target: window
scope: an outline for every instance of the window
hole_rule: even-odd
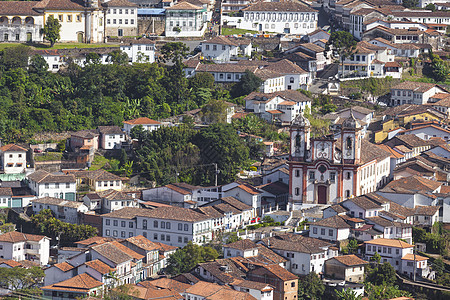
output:
[[[15,37],[16,41],[19,41],[20,39],[20,34],[16,34]],[[19,157],[21,156],[20,154]]]
[[[178,243],[182,243],[182,237],[180,236],[178,236]]]
[[[158,221],[155,220],[154,223],[153,227],[156,228],[158,228]]]
[[[346,179],[349,180],[351,179],[351,174],[352,173],[348,172],[346,174]]]
[[[300,177],[300,170],[295,170],[295,177]]]
[[[297,187],[296,189],[295,187],[295,195],[297,196],[301,193],[299,191],[301,190]]]
[[[131,19],[130,22],[131,25],[135,24],[134,23],[134,19]]]
[[[118,231],[117,230],[113,230],[113,236],[116,237],[118,236]]]
[[[128,19],[125,19],[124,22],[126,24],[128,24]]]
[[[295,281],[294,281],[292,282],[291,283],[291,287],[295,287]]]
[[[113,24],[116,24],[116,19],[113,19]]]
[[[49,184],[47,183],[45,183],[45,189],[49,189]]]
[[[125,9],[125,14],[128,14],[128,9]]]
[[[59,183],[55,183],[55,188],[59,188]]]
[[[110,219],[106,219],[105,223],[106,225],[110,225]]]
[[[345,196],[346,198],[350,197],[350,190],[346,190],[345,192]]]
[[[126,232],[124,231],[121,232],[121,237],[124,238],[126,238]]]
[[[70,188],[70,183],[66,183],[66,188]]]
[[[63,22],[63,15],[58,15],[58,20],[61,22]]]
[[[184,243],[188,243],[188,238],[186,237],[184,237]]]
[[[321,228],[321,235],[325,235],[325,229],[323,228]]]
[[[147,220],[143,220],[143,229],[147,229]]]
[[[122,25],[122,19],[118,19],[120,25],[121,23]]]
[[[317,234],[318,230],[317,227],[313,227],[313,233],[316,234]]]
[[[67,15],[67,22],[72,22],[72,15]]]
[[[309,180],[315,180],[315,172],[314,171],[310,171],[309,174]]]
[[[217,45],[213,45],[213,51],[216,51],[217,49]]]
[[[9,36],[6,32],[4,35],[4,41],[8,41],[9,40]]]
[[[119,9],[119,14],[122,14],[122,9]]]
[[[77,15],[76,17],[76,21],[79,22],[81,22],[81,15]]]
[[[331,229],[329,229],[329,234],[327,235],[332,236],[333,236],[333,230]]]
[[[129,228],[133,228],[133,222],[129,222]]]
[[[110,236],[110,231],[108,228],[105,233],[106,236]]]
[[[164,229],[165,229],[165,222],[161,222],[161,228]]]
[[[165,235],[162,234],[161,236],[161,240],[164,241],[165,241]]]
[[[126,227],[126,222],[125,221],[121,221],[121,227]]]
[[[208,50],[209,50],[209,45],[207,45],[209,44],[205,45],[205,49]]]
[[[188,224],[184,224],[184,231],[188,231],[189,229],[189,228]]]
[[[181,231],[183,230],[183,224],[182,223],[178,223],[178,230]]]
[[[118,226],[118,220],[113,220],[113,226]]]
[[[170,235],[166,235],[166,241],[170,241]]]
[[[330,181],[331,183],[335,183],[336,179],[336,173],[332,172],[330,174]]]
[[[290,83],[294,83],[294,77],[290,77]]]
[[[170,222],[167,222],[166,224],[166,228],[169,229],[171,229],[171,225]]]
[[[156,232],[154,235],[154,240],[158,240],[158,236]]]

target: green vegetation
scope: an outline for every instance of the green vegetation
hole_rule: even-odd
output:
[[[429,73],[431,73],[430,75],[435,81],[440,82],[444,82],[448,80],[450,76],[450,67],[448,63],[448,62],[443,61],[440,57],[434,54],[430,51],[429,55],[431,62],[431,69]]]
[[[341,62],[342,72],[344,67],[343,63],[346,57],[352,54],[356,48],[357,43],[354,37],[351,33],[344,31],[334,31],[331,35],[325,47],[327,51],[332,47],[334,53],[338,55]]]
[[[298,299],[307,299],[316,300],[321,299],[324,294],[325,290],[325,286],[322,282],[318,275],[314,271],[299,279],[298,284]]]
[[[42,294],[42,290],[39,288],[41,285],[45,276],[44,270],[37,266],[34,266],[30,268],[15,267],[13,268],[0,268],[0,287],[6,289],[13,291],[12,297],[18,299],[32,299],[41,298]]]
[[[55,19],[53,15],[50,15],[47,20],[42,31],[44,35],[44,39],[50,42],[50,48],[52,48],[55,43],[60,39],[60,34],[61,26],[62,26],[56,18]]]
[[[247,30],[243,29],[233,28],[222,28],[222,35],[243,35],[247,33],[255,34],[259,32],[257,31]]]
[[[40,155],[36,155],[35,154],[34,159],[36,162],[51,161],[60,161],[62,158],[62,153],[58,152],[47,152]]]
[[[407,8],[414,8],[418,6],[419,4],[419,0],[403,0],[402,3],[403,6]]]
[[[236,242],[240,240],[242,240],[242,238],[238,236],[236,232],[229,232],[224,234],[225,244],[228,244]]]
[[[53,241],[57,241],[62,246],[73,246],[75,242],[89,238],[97,235],[97,229],[91,226],[87,225],[81,225],[66,223],[60,220],[55,218],[51,210],[50,209],[46,209],[31,217],[32,227],[34,231],[31,233],[41,234],[50,237]]]
[[[427,252],[436,254],[445,255],[449,254],[446,247],[449,236],[449,232],[443,229],[441,223],[435,223],[433,226],[433,233],[427,232],[423,229],[418,227],[413,227],[413,237],[414,243],[425,243],[427,247]]]
[[[179,249],[173,254],[169,257],[166,272],[171,275],[176,275],[187,272],[191,271],[197,264],[217,259],[219,255],[217,251],[210,247],[204,246],[204,247],[194,244],[190,240],[187,245],[183,248]]]
[[[390,88],[401,81],[388,76],[385,78],[372,78],[357,80],[352,80],[341,82],[341,89],[349,88],[353,88],[359,92],[361,91],[365,91],[375,96],[379,96],[384,95],[390,92]]]
[[[231,95],[236,98],[241,96],[250,94],[250,93],[255,91],[258,90],[263,82],[261,79],[248,70],[246,70],[244,75],[240,78],[240,81],[233,86],[231,90]]]

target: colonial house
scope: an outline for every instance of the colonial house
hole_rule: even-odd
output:
[[[412,225],[401,222],[392,221],[384,217],[377,216],[375,217],[370,217],[366,218],[367,224],[374,224],[373,228],[378,231],[383,232],[383,238],[388,239],[402,239],[408,242],[412,242]]]
[[[351,226],[346,221],[343,216],[336,215],[331,217],[320,220],[310,224],[310,237],[315,238],[332,241],[338,241],[347,240],[350,236],[350,232]]]
[[[362,127],[360,123],[352,114],[343,122],[339,138],[332,137],[310,138],[310,122],[300,113],[290,127],[290,139],[291,139],[289,168],[291,176],[290,181],[290,210],[295,210],[303,205],[318,204],[332,204],[340,202],[346,199],[374,191],[390,177],[390,154],[360,137]]]
[[[432,228],[432,227],[435,223],[439,221],[439,213],[440,207],[438,206],[421,206],[419,205],[414,208],[414,224],[417,226],[421,226],[427,228]]]
[[[329,39],[331,34],[325,31],[320,28],[319,28],[314,31],[308,34],[304,37],[306,41],[307,42],[311,43],[315,43],[317,41],[325,41],[325,44]]]
[[[298,52],[302,52],[316,59],[316,65],[317,71],[320,71],[324,69],[325,65],[327,65],[331,63],[331,56],[326,53],[324,48],[320,46],[313,43],[302,43],[284,52],[287,54]]]
[[[325,275],[332,278],[341,279],[351,282],[362,282],[364,279],[364,272],[365,266],[369,263],[363,260],[355,255],[350,255],[336,256],[325,261]]]
[[[428,124],[426,125],[414,127],[410,129],[404,130],[399,132],[399,134],[406,134],[406,135],[410,134],[415,135],[424,140],[428,140],[431,138],[436,137],[441,138],[448,143],[449,141],[450,143],[450,132],[449,130],[442,127],[440,127],[434,124]]]
[[[51,197],[74,201],[76,200],[76,189],[77,185],[76,183],[75,176],[71,174],[61,174],[57,173],[53,174],[48,172],[44,170],[39,170],[27,176],[28,186],[34,195],[38,197]]]
[[[81,202],[65,200],[64,199],[48,197],[43,197],[31,201],[32,203],[33,213],[36,214],[45,209],[50,209],[53,213],[57,219],[61,220],[61,221],[73,224],[79,224],[80,219],[80,215],[88,211],[88,207]]]
[[[123,121],[124,125],[124,130],[129,136],[130,134],[132,129],[136,126],[142,126],[143,130],[146,130],[151,131],[159,129],[161,125],[161,123],[157,121],[150,119],[146,117],[142,117],[135,119],[131,120]]]
[[[106,213],[126,207],[139,207],[138,200],[130,195],[126,193],[117,190],[111,189],[107,189],[109,190],[100,191],[96,193],[90,193],[84,196],[83,199],[84,204],[91,210],[96,210]]]
[[[237,59],[239,55],[250,57],[252,48],[251,41],[246,39],[232,39],[222,36],[217,36],[209,40],[202,42],[202,54],[205,59],[212,60],[218,62],[228,62],[233,59]]]
[[[353,54],[345,58],[343,62],[343,66],[339,66],[339,73],[341,77],[385,77],[386,75],[390,75],[396,78],[401,78],[402,71],[400,65],[398,65],[397,70],[390,69],[394,65],[389,63],[394,63],[394,56],[390,54],[387,48],[374,45],[364,41],[358,43]],[[388,72],[394,74],[385,74]]]
[[[415,255],[413,250],[414,246],[408,243],[395,239],[388,239],[383,238],[365,242],[366,251],[365,255],[368,260],[376,253],[380,254],[382,263],[387,262],[391,264],[397,272],[408,276],[412,278],[414,273],[414,268],[416,271],[418,276],[431,279],[434,277],[434,271],[430,270],[427,263],[428,259],[419,255]],[[413,266],[415,262],[416,266]]]
[[[270,122],[279,122],[289,124],[295,119],[300,112],[304,112],[307,107],[311,107],[311,99],[300,92],[291,90],[282,91],[271,93],[265,93],[253,92],[244,98],[247,110],[252,111],[258,116]]]
[[[439,93],[448,93],[446,89],[436,84],[431,83],[415,82],[406,81],[391,87],[391,105],[394,106],[404,104],[413,104],[422,105],[427,103],[431,97]]]
[[[180,2],[175,5],[166,8],[165,29],[165,35],[168,37],[199,37],[203,36],[207,26],[207,19],[206,10],[204,7],[195,5],[185,1],[184,2]]]
[[[132,40],[126,43],[127,44],[120,45],[120,50],[127,54],[129,58],[130,63],[151,63],[155,62],[155,54],[156,48],[155,41],[145,38],[141,38],[136,40]]]
[[[258,251],[258,247],[257,244],[252,241],[248,239],[244,239],[232,243],[223,245],[223,251],[225,260],[227,258],[228,258],[240,256],[244,258],[257,256]]]
[[[7,174],[11,174],[24,173],[27,167],[27,163],[26,159],[27,149],[14,144],[8,144],[0,147],[0,153],[1,167],[3,172]]]
[[[98,150],[99,146],[99,134],[94,130],[82,130],[71,134],[70,141],[70,146],[73,151],[85,147],[91,148],[94,150]]]
[[[297,299],[298,291],[298,277],[292,273],[282,267],[278,265],[274,264],[275,265],[262,265],[248,272],[247,279],[251,281],[255,281],[271,285],[274,288],[273,297],[274,300],[293,300]]]
[[[100,135],[100,139],[99,144],[100,148],[107,150],[114,149],[120,149],[122,145],[126,140],[126,135],[119,126],[99,126],[98,129]]]
[[[112,189],[116,190],[121,191],[123,183],[122,182],[123,178],[111,173],[101,169],[93,171],[87,170],[68,170],[64,171],[66,174],[75,176],[78,188],[82,190],[93,191],[97,192]]]
[[[306,275],[312,272],[321,273],[324,269],[324,265],[326,260],[337,255],[337,251],[329,248],[333,245],[319,239],[292,234],[285,234],[273,237],[262,239],[262,243],[280,255],[282,255],[288,259],[288,263],[286,269],[297,275]]]
[[[26,234],[15,231],[13,231],[0,235],[0,258],[5,259],[11,259],[17,261],[21,261],[25,260],[35,262],[42,266],[47,265],[49,260],[50,250],[50,238],[40,235]]]
[[[299,3],[287,2],[274,3],[270,2],[257,2],[242,10],[244,14],[242,20],[239,24],[239,28],[250,30],[263,31],[288,34],[305,35],[313,32],[317,29],[318,11]]]
[[[285,76],[284,81],[285,87],[281,90],[295,90],[302,89],[307,90],[309,85],[311,84],[310,74],[299,66],[287,59],[282,59],[282,60],[268,64],[266,67],[266,69],[276,72]]]
[[[5,2],[0,8],[0,23],[1,27],[0,32],[0,42],[7,42],[11,41],[16,42],[39,42],[43,41],[43,35],[41,32],[44,26],[44,18],[43,14],[33,8],[38,2],[25,2],[21,3],[11,2]]]
[[[252,186],[248,184],[244,183],[232,183],[222,187],[222,197],[232,197],[249,206],[256,210],[257,214],[261,213],[260,208],[261,210],[261,192]]]
[[[124,238],[141,235],[154,242],[162,242],[172,246],[183,247],[190,241],[200,245],[206,243],[212,239],[212,221],[209,216],[203,214],[190,209],[168,206],[164,206],[151,209],[129,208],[124,208],[102,215],[102,219],[103,229],[102,236],[107,237],[119,237]]]
[[[42,287],[41,288],[43,291],[45,297],[54,300],[62,299],[67,298],[83,298],[91,296],[101,295],[103,283],[95,279],[90,275],[86,273],[82,273],[84,274],[77,275],[69,279],[56,283]]]
[[[413,43],[411,43],[395,44],[380,37],[369,41],[371,44],[382,47],[386,47],[386,48],[390,49],[391,54],[392,54],[397,57],[413,58],[417,58],[418,56],[424,52],[424,49]]]
[[[105,16],[106,20],[106,29],[105,36],[110,37],[137,36],[138,35],[137,28],[137,9],[138,5],[127,0],[108,0],[101,4],[106,10]]]

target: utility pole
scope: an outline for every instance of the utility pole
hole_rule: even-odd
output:
[[[414,262],[413,262],[414,264],[413,273],[414,271],[413,276],[413,280],[415,283],[416,279],[416,267],[417,269],[416,261],[416,246],[414,243],[413,248]]]
[[[214,163],[215,171],[215,185],[217,188],[218,180],[218,175],[219,171],[218,170],[217,163]]]

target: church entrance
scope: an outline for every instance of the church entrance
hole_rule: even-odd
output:
[[[321,185],[317,187],[317,203],[320,204],[327,204],[327,186]]]

